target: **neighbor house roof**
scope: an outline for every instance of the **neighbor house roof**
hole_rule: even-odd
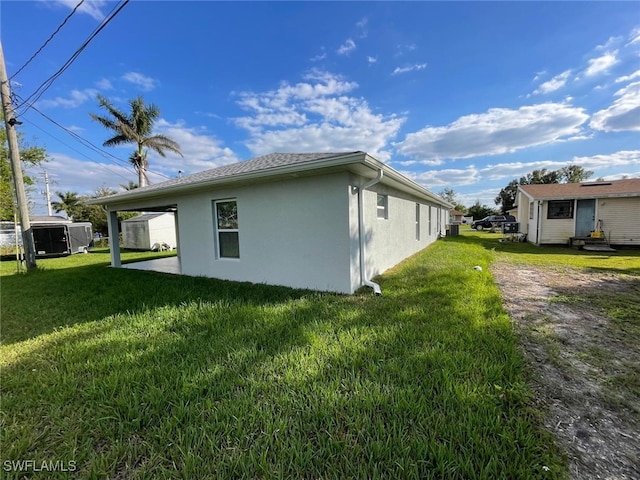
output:
[[[640,196],[640,178],[630,179],[576,183],[558,184],[543,184],[519,185],[519,190],[523,192],[532,199],[541,200],[564,199],[616,197]]]
[[[360,174],[373,176],[378,169],[382,169],[384,173],[382,182],[410,192],[451,208],[449,204],[441,198],[382,162],[361,151],[352,152],[306,153],[274,153],[189,175],[110,196],[93,199],[87,203],[96,204],[113,205],[150,199],[169,194],[179,194],[200,189],[226,186],[237,183],[248,183],[263,180],[271,180],[292,175],[309,174],[337,169],[348,169]]]

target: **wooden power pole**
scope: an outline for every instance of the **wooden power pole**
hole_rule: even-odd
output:
[[[17,136],[15,128],[17,122],[15,118],[11,101],[11,95],[9,81],[7,77],[2,45],[0,40],[0,87],[1,99],[9,150],[17,204],[18,208],[22,232],[23,245],[25,253],[27,270],[36,268],[35,250],[35,246],[29,218],[28,207],[24,185],[22,169],[20,160]]]

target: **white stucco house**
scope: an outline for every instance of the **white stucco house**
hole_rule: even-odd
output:
[[[366,284],[380,294],[379,287],[370,279],[432,243],[444,234],[452,205],[382,162],[363,152],[342,153],[274,153],[92,201],[104,205],[109,213],[109,239],[118,239],[117,211],[174,211],[176,221],[177,265],[173,271],[189,275],[346,293],[351,293]],[[121,267],[119,247],[115,241],[111,246],[112,267]]]
[[[640,245],[640,178],[619,180],[561,184],[519,185],[516,201],[518,211],[517,216],[520,226],[520,231],[527,234],[527,241],[536,244],[571,244],[573,240],[588,237],[592,231],[601,231],[609,244],[621,246]]]

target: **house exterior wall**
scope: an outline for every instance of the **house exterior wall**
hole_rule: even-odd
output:
[[[613,197],[595,199],[595,218],[601,220],[603,230],[609,242],[614,245],[640,245],[640,222],[629,221],[630,212],[640,212],[640,197]],[[527,240],[532,243],[545,244],[565,244],[569,242],[569,238],[575,236],[576,208],[574,203],[574,219],[547,219],[548,201],[542,201],[540,211],[540,238],[536,242],[536,233],[538,226],[538,201],[531,199],[523,193],[519,193],[518,202],[518,212],[522,219],[520,226],[522,232],[527,234]],[[529,203],[533,203],[533,218],[529,219]]]
[[[543,200],[541,208],[540,238],[539,241],[540,244],[567,244],[570,237],[574,236],[576,216],[575,201],[574,202],[574,213],[573,218],[567,219],[547,219],[549,202]]]
[[[640,223],[637,216],[640,211],[640,197],[626,197],[624,198],[610,198],[600,199],[596,201],[596,218],[602,220],[602,228],[607,238],[611,244],[618,245],[640,245]],[[635,219],[633,219],[635,213]]]
[[[189,275],[346,293],[352,293],[363,285],[360,273],[360,252],[357,190],[352,188],[371,180],[346,171],[341,171],[313,176],[292,177],[282,180],[206,190],[177,195],[167,195],[149,202],[156,205],[176,206],[179,218],[177,233],[182,274]],[[366,275],[370,279],[424,248],[443,234],[449,218],[449,210],[380,183],[363,192]],[[239,258],[218,258],[217,241],[214,202],[231,199],[237,201]],[[388,219],[377,219],[377,193],[388,195]],[[137,208],[142,202],[120,204],[117,209]],[[419,206],[419,237],[416,236],[416,202]]]
[[[370,280],[408,257],[423,249],[436,240],[439,234],[444,234],[444,230],[449,218],[449,211],[442,207],[429,203],[422,199],[407,194],[381,184],[377,184],[364,191],[363,203],[365,230],[365,251],[366,273]],[[349,232],[357,245],[358,237],[358,222],[357,195],[352,195],[349,209],[351,217]],[[352,282],[352,291],[362,286],[359,269],[358,248],[352,248]],[[377,198],[378,194],[388,195],[388,211],[387,218],[377,218]],[[420,205],[418,227],[416,223],[416,204]],[[365,183],[366,179],[355,179],[356,185]],[[419,227],[419,236],[415,233]]]
[[[182,273],[189,275],[200,275],[230,280],[351,293],[351,253],[350,238],[346,233],[350,231],[349,214],[349,182],[347,173],[336,173],[199,193],[178,198],[180,248]],[[240,259],[217,258],[213,201],[233,199],[237,200]]]

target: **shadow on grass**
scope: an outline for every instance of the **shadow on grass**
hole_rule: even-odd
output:
[[[121,313],[135,314],[167,306],[177,306],[191,301],[208,302],[228,301],[249,303],[259,305],[299,298],[310,292],[300,290],[195,277],[190,277],[124,269],[107,268],[105,263],[101,262],[86,266],[36,270],[25,275],[8,275],[2,277],[2,343],[6,345],[42,335],[63,327],[100,320]],[[159,257],[150,255],[137,258],[133,261]]]
[[[28,345],[4,371],[3,388],[12,393],[3,402],[7,422],[8,458],[39,458],[44,452],[56,458],[73,458],[79,467],[78,477],[175,477],[177,473],[186,478],[482,478],[547,478],[557,473],[558,461],[550,451],[547,438],[540,440],[534,419],[524,407],[526,397],[520,373],[521,363],[509,325],[490,275],[461,266],[433,265],[430,255],[441,255],[448,245],[442,244],[436,252],[420,253],[420,259],[378,278],[385,295],[341,296],[214,280],[90,267],[61,271],[44,271],[25,278],[49,284],[59,279],[64,285],[37,308],[54,307],[55,294],[87,309],[87,295],[76,290],[90,280],[97,299],[89,315],[104,322],[80,326]],[[551,472],[531,470],[537,465],[550,465]],[[80,307],[73,318],[80,322]]]

